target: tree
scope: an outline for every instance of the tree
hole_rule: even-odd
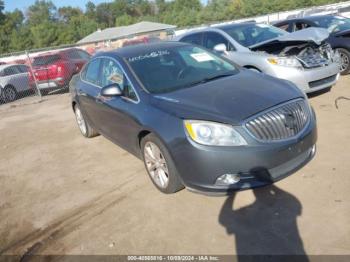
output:
[[[62,7],[58,9],[58,13],[59,17],[60,20],[66,23],[69,23],[73,18],[78,17],[82,15],[84,15],[83,14],[82,10],[78,8],[68,7]]]
[[[275,0],[210,0],[204,7],[201,0],[116,0],[95,5],[92,1],[87,2],[85,12],[78,8],[67,6],[57,9],[51,0],[36,0],[34,4],[29,7],[25,15],[20,11],[4,12],[4,0],[0,0],[0,53],[4,53],[28,49],[70,44],[74,43],[100,28],[127,25],[141,21],[156,21],[176,25],[180,27],[234,19],[305,7],[337,2],[339,0],[291,0],[287,1]]]
[[[96,8],[96,19],[98,24],[100,24],[102,28],[114,26],[116,17],[116,15],[113,11],[112,4],[110,3],[100,3]]]
[[[88,1],[85,7],[86,9],[85,15],[90,19],[91,19],[95,20],[96,18],[96,6],[93,2],[89,1],[89,3]]]
[[[132,24],[136,21],[135,18],[127,14],[125,14],[116,18],[115,26],[123,26]]]
[[[56,14],[57,9],[54,4],[50,1],[40,0],[36,0],[36,2],[28,8],[27,15],[26,13],[27,19],[29,24],[34,25],[39,25],[45,22],[50,21],[55,21],[57,17],[57,12]]]
[[[0,27],[0,52],[5,52],[14,51],[14,49],[11,45],[12,33],[20,30],[21,27],[24,19],[23,13],[17,9],[12,12],[6,14],[3,21],[1,26]]]
[[[0,0],[0,24],[1,24],[5,17],[5,15],[3,13],[5,7],[4,2],[3,0]]]

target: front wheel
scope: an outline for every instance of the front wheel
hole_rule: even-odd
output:
[[[341,75],[345,75],[349,73],[350,71],[350,52],[347,50],[342,48],[338,48],[337,50],[340,56],[340,73]]]
[[[161,141],[154,134],[150,134],[142,139],[141,144],[141,148],[143,156],[144,163],[147,171],[154,185],[162,192],[168,194],[174,193],[184,188],[184,187],[179,178],[179,176],[174,163],[168,151]]]

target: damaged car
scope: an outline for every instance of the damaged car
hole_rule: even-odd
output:
[[[273,26],[251,22],[245,23],[222,25],[189,32],[177,37],[176,40],[203,46],[216,52],[230,59],[239,65],[249,69],[293,82],[298,87],[306,93],[309,93],[332,87],[336,83],[339,77],[340,65],[340,59],[338,53],[333,50],[329,44],[325,41],[329,35],[327,30],[320,28],[310,28],[293,33],[289,33]]]
[[[350,19],[339,15],[318,15],[314,16],[299,18],[291,19],[278,22],[273,25],[289,32],[292,32],[305,29],[305,28],[314,27],[323,28],[327,29],[330,34],[327,40],[331,47],[339,52],[341,65],[340,66],[340,71],[342,75],[350,74]]]

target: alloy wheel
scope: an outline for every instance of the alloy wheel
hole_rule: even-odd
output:
[[[152,179],[157,186],[164,189],[168,186],[169,182],[169,173],[168,166],[164,157],[164,156],[159,148],[156,144],[151,142],[147,142],[144,147],[144,158],[146,166],[147,169]]]
[[[340,61],[341,59],[340,71],[343,72],[349,67],[349,57],[345,54],[341,52],[340,53]]]
[[[86,135],[87,129],[86,124],[80,109],[78,108],[80,107],[76,107],[75,110],[76,120],[82,134]]]
[[[4,97],[7,102],[11,102],[15,100],[16,98],[16,91],[12,88],[6,88],[4,91]]]

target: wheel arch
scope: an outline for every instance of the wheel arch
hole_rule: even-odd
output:
[[[143,138],[152,133],[154,133],[150,130],[148,129],[145,129],[141,130],[138,134],[137,139],[138,147],[141,148],[141,142]]]
[[[260,72],[262,72],[262,70],[255,66],[251,65],[247,65],[243,66],[244,68],[249,69],[254,69]]]

